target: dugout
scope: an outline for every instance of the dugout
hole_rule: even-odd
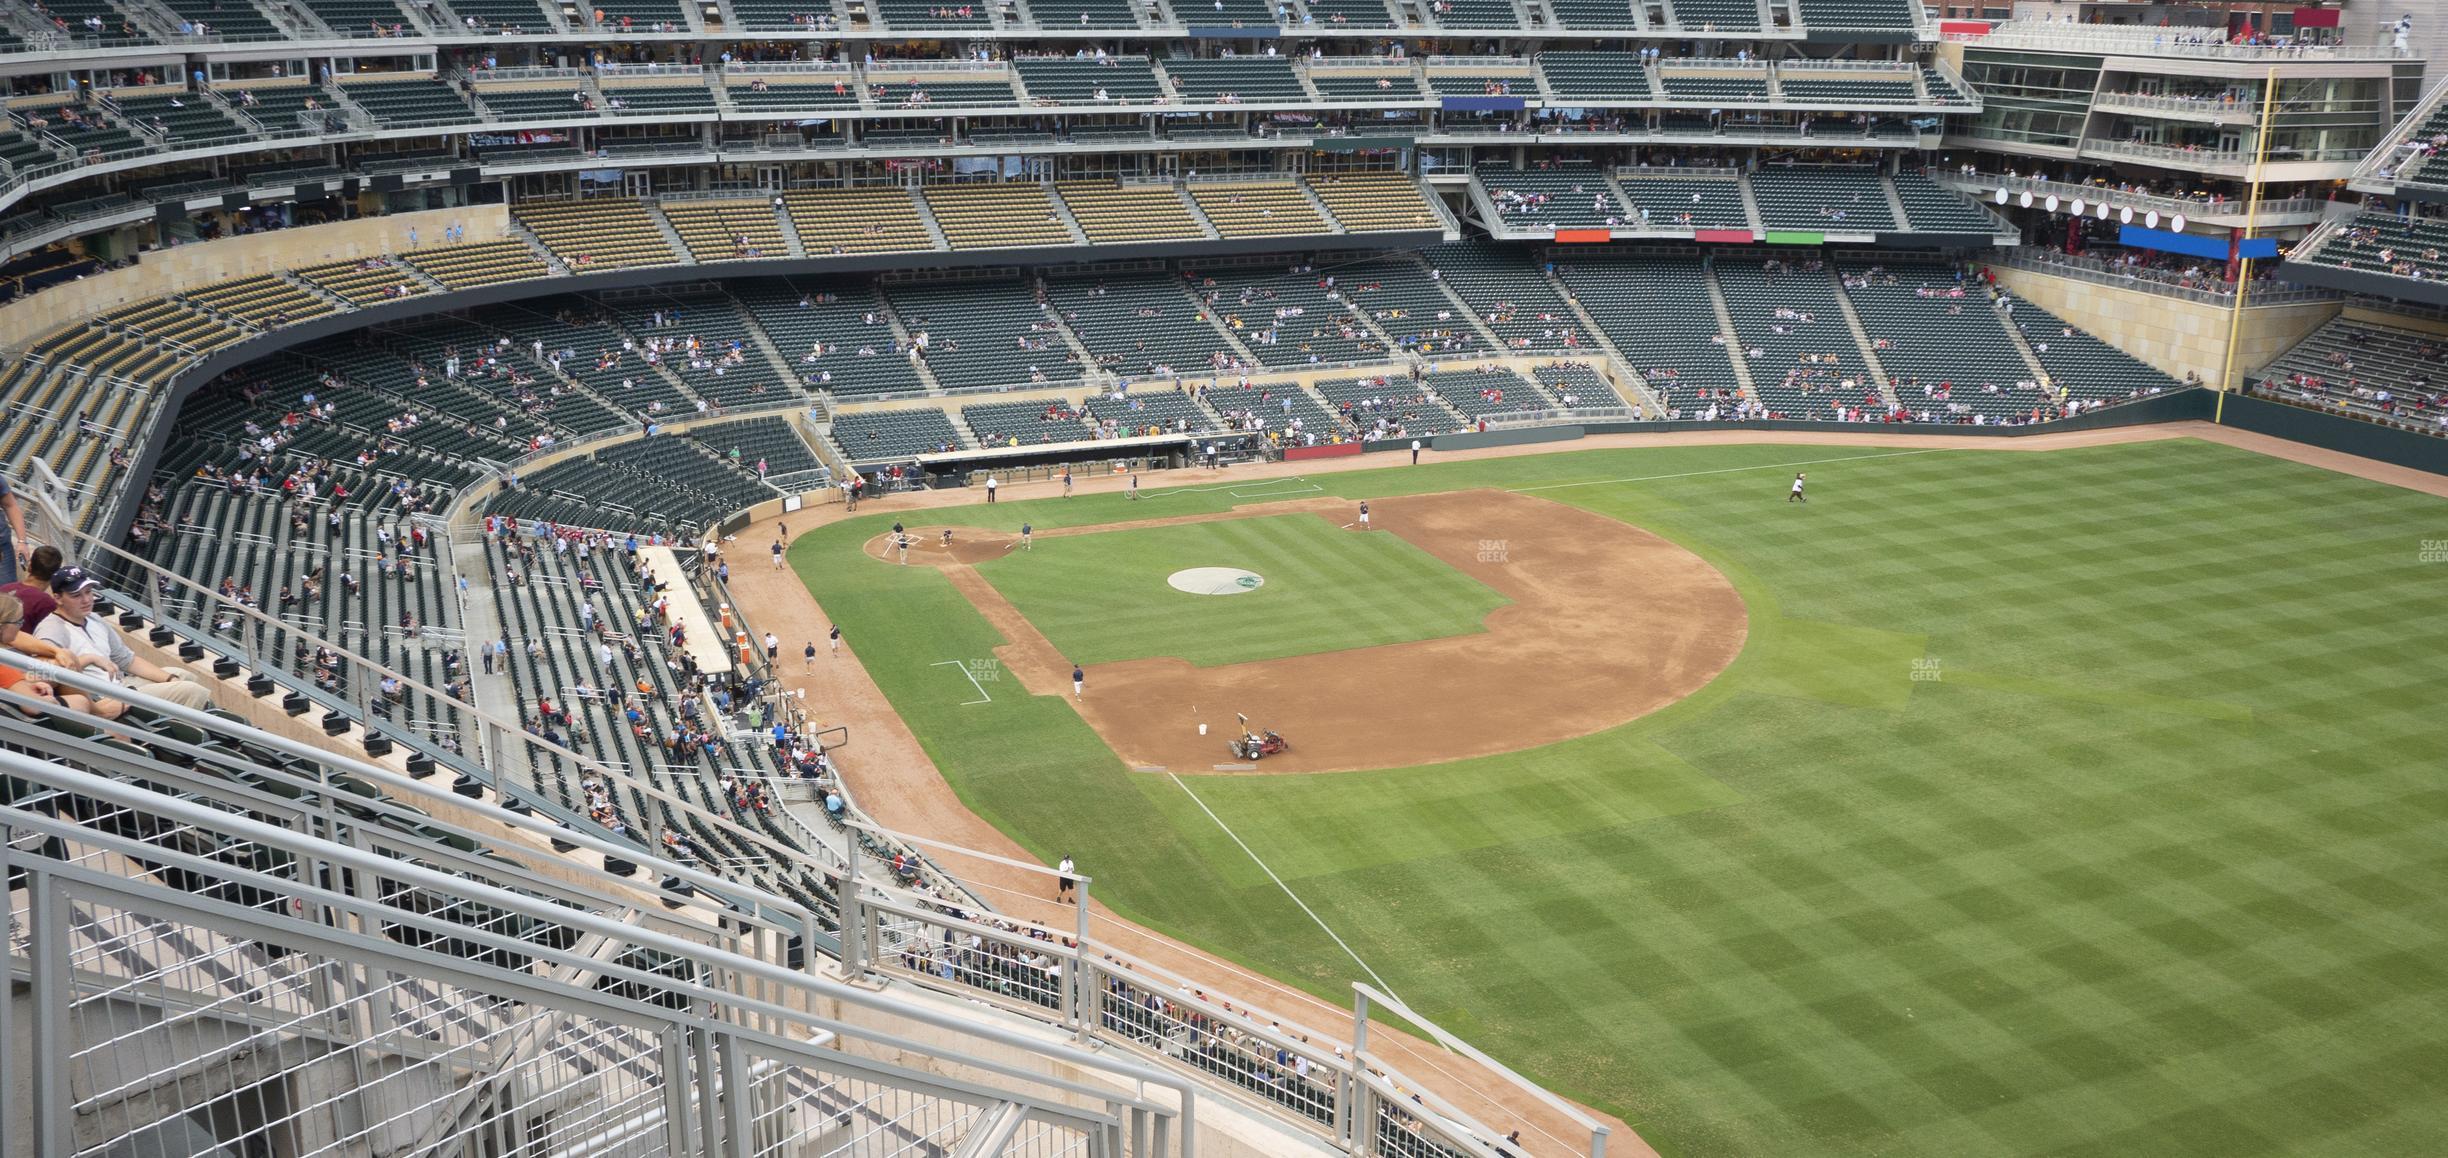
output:
[[[1112,439],[969,449],[916,456],[916,462],[933,487],[964,487],[990,473],[1007,483],[1057,475],[1067,467],[1086,477],[1113,472],[1116,463],[1126,470],[1170,469],[1194,462],[1206,440],[1222,445],[1228,439],[1211,433],[1173,433]]]

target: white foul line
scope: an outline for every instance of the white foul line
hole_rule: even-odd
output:
[[[940,661],[929,666],[958,666],[982,697],[981,700],[964,702],[961,706],[973,706],[992,702],[990,694],[986,693],[966,664],[961,661]]]
[[[1383,990],[1398,1001],[1402,1000],[1385,980],[1372,968],[1285,883],[1224,821],[1191,790],[1178,774],[1167,772],[1168,777],[1182,789],[1242,850],[1280,888]]]
[[[1323,488],[1312,483],[1303,476],[1288,476],[1283,478],[1245,483],[1239,482],[1227,482],[1204,487],[1191,487],[1171,488],[1149,495],[1151,499],[1180,495],[1226,491],[1239,498],[1273,497],[1281,495],[1321,492]],[[1305,489],[1276,491],[1262,489],[1276,486],[1285,483],[1306,483]],[[1255,493],[1244,493],[1243,487],[1251,488]]]
[[[1773,463],[1698,471],[1605,480],[1594,480],[1525,487],[1509,488],[1512,492],[1521,493],[1595,485],[1666,480],[1748,471],[1776,469],[1943,452],[1963,448],[1943,447],[1904,450],[1781,463]]]

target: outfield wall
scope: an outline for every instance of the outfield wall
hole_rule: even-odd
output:
[[[2210,419],[2214,414],[2216,393],[2203,387],[2170,392],[2043,423],[2016,426],[1904,423],[1846,423],[1780,420],[1758,421],[1629,421],[1526,427],[1443,435],[1426,440],[1432,448],[1449,451],[1573,441],[1588,435],[1637,433],[1648,434],[1711,431],[1773,431],[1824,434],[1835,440],[1859,434],[1931,434],[1955,436],[2008,438],[2155,423]],[[1370,451],[1407,449],[1407,441],[1393,440],[1368,444]]]
[[[2219,421],[2223,425],[2435,474],[2448,475],[2448,439],[2372,422],[2330,411],[2318,410],[2242,394],[2229,394]]]

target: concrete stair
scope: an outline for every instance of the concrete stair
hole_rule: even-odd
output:
[[[1720,325],[1720,333],[1725,338],[1722,347],[1728,356],[1744,395],[1756,403],[1760,401],[1752,377],[1743,345],[1733,324],[1727,303],[1711,268],[1706,279],[1710,300]]]
[[[784,240],[789,254],[796,258],[804,258],[809,256],[802,239],[798,233],[789,213],[778,205],[774,211],[777,219],[780,233]]]
[[[1873,347],[1873,341],[1869,335],[1841,282],[1841,275],[1831,262],[1826,275],[1837,283],[1835,296],[1865,364],[1873,375],[1880,397],[1892,406],[1898,404],[1890,376]]]
[[[1635,401],[1642,405],[1645,414],[1655,417],[1664,415],[1668,409],[1663,400],[1650,386],[1643,375],[1621,352],[1587,312],[1569,288],[1550,271],[1544,275],[1551,289],[1569,308],[1582,330],[1606,356],[1618,374],[1618,384],[1630,383],[1636,393]]]
[[[1052,181],[1045,181],[1041,186],[1059,221],[1063,224],[1075,243],[1084,246],[1091,244],[1090,239]]]

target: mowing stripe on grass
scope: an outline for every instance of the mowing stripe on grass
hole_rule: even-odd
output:
[[[1780,463],[1764,464],[1626,478],[1569,482],[1526,487],[1505,488],[1518,493],[1523,493],[1580,487],[1665,480],[1823,464],[1937,453],[1957,448],[1924,448]]]
[[[1400,995],[1362,958],[1257,855],[1178,775],[1168,772],[1168,776],[1246,855],[1323,931],[1387,994],[1402,1002]]]

